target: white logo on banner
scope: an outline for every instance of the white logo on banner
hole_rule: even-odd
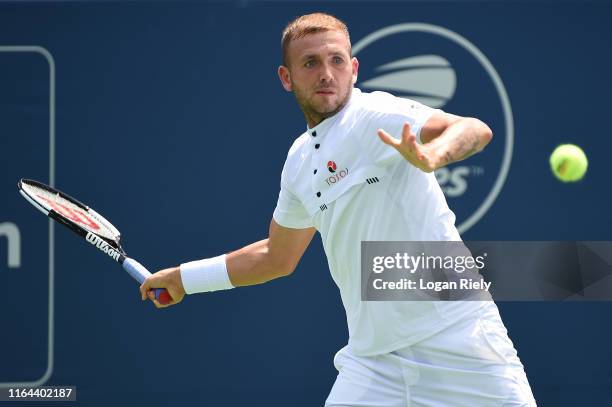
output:
[[[442,108],[453,98],[457,85],[457,75],[451,64],[444,56],[432,53],[427,55],[405,56],[375,68],[376,76],[359,83],[358,87],[368,90],[384,90],[392,92],[397,96],[408,98],[435,108]],[[357,56],[360,51],[382,39],[394,35],[405,33],[425,33],[441,37],[464,48],[483,68],[490,78],[498,95],[504,118],[505,145],[501,165],[493,186],[474,212],[457,223],[460,234],[466,231],[480,220],[492,205],[504,185],[511,163],[513,147],[514,129],[511,105],[504,86],[496,70],[485,56],[476,46],[460,35],[443,27],[422,23],[406,23],[386,27],[371,33],[359,41],[352,47],[353,55]],[[450,168],[443,168],[437,171],[435,175],[446,196],[450,198],[459,197],[466,193],[470,177],[482,176],[485,170],[482,166],[458,165]]]
[[[435,108],[443,107],[452,97],[456,88],[456,73],[447,59],[437,55],[424,55],[401,59],[375,68],[379,72],[392,70],[396,72],[385,73],[361,83],[360,88],[376,90],[390,90],[397,96],[408,98]]]

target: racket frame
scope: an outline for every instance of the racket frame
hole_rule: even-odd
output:
[[[30,179],[20,179],[18,183],[19,192],[23,197],[42,213],[58,222],[82,237],[91,244],[120,264],[130,275],[140,283],[151,274],[147,269],[135,260],[127,256],[120,243],[121,235],[119,231],[107,220],[93,209],[67,194],[40,182]],[[24,187],[24,185],[32,185],[33,187],[40,188],[52,194],[56,194],[78,207],[101,223],[115,235],[115,239],[108,238],[97,233],[86,229],[52,209],[48,209],[41,205],[35,198],[30,195]],[[170,297],[167,293],[161,294],[167,290],[158,288],[154,289],[156,298],[162,303],[166,303]],[[109,246],[109,248],[90,238],[91,234]],[[111,249],[120,255],[115,257],[112,253],[108,253]],[[163,294],[164,302],[159,299]]]

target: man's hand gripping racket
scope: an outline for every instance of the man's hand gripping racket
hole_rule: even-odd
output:
[[[71,230],[117,262],[135,279],[141,284],[152,274],[137,261],[128,257],[120,244],[121,234],[112,224],[92,209],[66,194],[40,182],[26,179],[21,179],[18,184],[20,193],[35,207],[43,213]],[[172,303],[172,298],[166,288],[153,288],[155,299],[163,305]]]

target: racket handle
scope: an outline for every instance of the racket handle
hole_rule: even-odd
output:
[[[148,278],[151,274],[145,267],[135,260],[131,258],[126,257],[122,265],[125,270],[135,279],[141,284]],[[164,305],[170,303],[172,299],[168,292],[165,288],[154,288],[155,297],[159,303]]]
[[[167,289],[163,288],[156,288],[154,289],[155,297],[160,304],[165,305],[170,303],[172,299]]]

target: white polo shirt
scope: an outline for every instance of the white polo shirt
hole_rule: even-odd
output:
[[[354,87],[350,100],[340,112],[308,130],[297,139],[290,149],[281,176],[281,189],[273,218],[281,226],[297,229],[315,227],[321,235],[331,274],[339,289],[346,312],[349,332],[349,345],[355,354],[366,356],[390,352],[412,344],[446,327],[464,315],[474,312],[482,304],[474,301],[454,302],[414,301],[410,302],[392,301],[361,301],[360,247],[362,241],[460,241],[460,237],[454,225],[455,216],[449,208],[433,173],[426,173],[411,165],[394,149],[381,141],[376,133],[380,127],[396,138],[400,138],[404,122],[409,122],[412,130],[420,139],[420,130],[435,110],[415,101],[395,97],[385,92],[363,93]]]

